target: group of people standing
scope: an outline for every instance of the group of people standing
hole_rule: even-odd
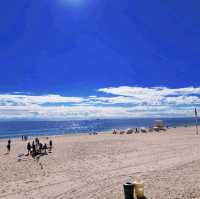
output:
[[[35,155],[47,154],[47,149],[49,153],[50,152],[52,151],[53,144],[52,140],[49,140],[49,144],[47,145],[45,142],[44,144],[40,142],[41,141],[37,138],[36,138],[31,142],[33,143],[28,142],[27,144],[27,148],[28,154],[26,155],[31,155],[33,157],[37,156]],[[11,147],[11,140],[10,137],[7,143],[7,153],[10,153]],[[27,137],[23,137],[23,140],[26,140]]]
[[[47,149],[48,149],[50,153],[52,149],[53,144],[51,139],[49,142],[49,146],[48,147],[46,143],[44,143],[44,144],[40,142],[41,141],[37,138],[34,138],[36,139],[31,142],[33,143],[28,142],[27,145],[27,147],[28,155],[32,155],[32,157],[34,157],[39,154],[47,154]]]

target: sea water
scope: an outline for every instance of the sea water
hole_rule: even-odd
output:
[[[89,133],[92,132],[100,132],[107,131],[115,129],[122,130],[129,128],[144,127],[151,127],[155,120],[160,118],[134,118],[132,119],[107,119],[85,120],[81,120],[59,121],[0,121],[0,138],[19,137],[23,135],[32,136],[60,135],[69,134]],[[195,125],[195,118],[162,118],[166,126],[171,126]]]

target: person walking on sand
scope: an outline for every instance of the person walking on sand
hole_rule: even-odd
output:
[[[43,145],[42,143],[39,143],[39,153],[42,153]]]
[[[49,146],[50,152],[52,150],[52,146],[53,144],[51,139],[49,142]]]
[[[28,155],[30,155],[31,147],[31,145],[29,141],[27,145]]]
[[[11,142],[9,138],[7,146],[7,153],[9,153],[11,149]]]
[[[8,144],[11,144],[11,141],[9,137]]]
[[[45,152],[46,153],[48,152],[46,151],[48,148],[46,142],[43,147],[43,148]]]
[[[35,157],[36,153],[36,147],[34,141],[32,143],[32,157]]]

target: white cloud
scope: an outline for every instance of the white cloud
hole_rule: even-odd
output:
[[[200,106],[200,88],[189,87],[173,89],[164,87],[147,88],[122,86],[124,87],[117,87],[103,88],[99,89],[97,95],[91,95],[87,97],[72,97],[74,96],[67,97],[59,95],[54,95],[50,94],[46,95],[34,95],[21,93],[5,94],[0,94],[0,119],[49,119],[53,120],[78,119],[107,118],[138,117],[158,117],[193,116],[194,108]],[[106,97],[103,93],[107,93]]]
[[[172,89],[164,87],[155,87],[149,88],[135,87],[131,87],[123,86],[121,87],[114,87],[104,88],[98,89],[98,91],[103,92],[107,94],[116,95],[123,97],[128,97],[130,101],[134,101],[134,102],[138,101],[138,104],[155,105],[166,105],[170,104],[183,105],[200,104],[200,99],[198,95],[200,95],[200,87],[194,88],[195,87],[191,87]]]
[[[166,104],[173,105],[195,105],[200,104],[200,98],[196,96],[178,96],[176,97],[166,97],[165,102]]]
[[[128,96],[132,97],[151,96],[159,96],[178,95],[185,95],[196,94],[200,94],[200,87],[195,88],[195,87],[178,88],[174,89],[169,88],[165,87],[154,87],[148,88],[138,87],[134,87],[123,86],[119,87],[114,87],[104,88],[98,89],[98,91],[110,94],[117,95]]]
[[[25,105],[23,106],[30,105],[28,106],[36,104],[39,105],[47,103],[79,103],[84,101],[84,99],[80,97],[65,97],[58,95],[43,95],[39,96],[33,95],[21,95],[5,94],[1,94],[0,97],[0,104],[2,104],[2,103],[10,105],[13,104],[14,106],[19,105]]]

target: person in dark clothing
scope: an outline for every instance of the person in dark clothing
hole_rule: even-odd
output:
[[[31,151],[31,145],[29,141],[27,145],[28,155],[29,155]]]
[[[47,152],[46,151],[48,148],[46,142],[43,147],[43,148],[45,152],[46,154]]]
[[[52,146],[53,144],[51,139],[49,142],[49,146],[50,152],[52,150]]]
[[[11,144],[11,141],[9,137],[8,144]]]
[[[36,147],[34,141],[32,143],[32,156],[35,157],[36,153]]]
[[[39,145],[39,139],[37,138],[35,138],[35,141],[36,145]]]
[[[39,153],[42,153],[43,145],[41,142],[39,145]]]
[[[9,142],[7,145],[7,152],[9,153],[11,148],[11,144]]]
[[[7,146],[7,152],[9,153],[11,149],[11,142],[10,138],[9,138]]]

